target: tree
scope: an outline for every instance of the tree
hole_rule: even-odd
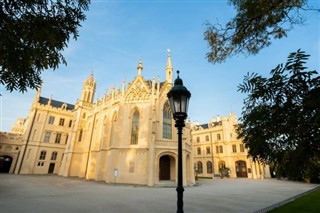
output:
[[[256,73],[248,74],[244,77],[243,83],[239,85],[238,90],[243,93],[248,93],[248,97],[244,99],[244,105],[242,112],[241,122],[237,129],[239,138],[241,138],[248,149],[248,154],[256,160],[269,164],[273,164],[279,175],[295,180],[300,180],[306,178],[310,178],[314,181],[320,181],[320,77],[316,71],[306,71],[307,67],[304,66],[309,56],[299,49],[298,51],[290,54],[286,63],[279,65],[270,72],[271,78],[266,78]]]
[[[262,49],[270,45],[272,39],[280,39],[287,36],[287,32],[291,30],[295,25],[304,23],[304,19],[300,13],[301,10],[313,10],[313,8],[307,6],[307,0],[293,0],[289,1],[279,0],[261,0],[257,1],[247,0],[229,0],[229,3],[234,6],[237,11],[236,16],[223,27],[220,23],[214,24],[207,23],[207,28],[204,34],[204,38],[208,43],[210,50],[206,55],[209,62],[220,63],[224,61],[228,58],[237,54],[254,55],[258,53]]]
[[[85,16],[84,11],[88,10],[90,0],[17,0],[13,1],[9,0],[4,0],[0,2],[0,80],[1,84],[5,85],[7,90],[11,91],[16,90],[23,92],[27,91],[27,88],[35,89],[42,83],[41,74],[45,69],[51,68],[55,70],[61,62],[66,65],[66,60],[61,53],[67,45],[71,36],[76,40],[78,36],[78,27],[81,27],[80,22],[85,20]]]

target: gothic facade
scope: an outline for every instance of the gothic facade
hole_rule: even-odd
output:
[[[67,177],[75,177],[115,183],[139,184],[153,186],[164,180],[168,182],[175,182],[177,178],[177,134],[168,101],[167,94],[172,87],[172,66],[169,52],[165,72],[166,79],[162,82],[154,79],[147,80],[142,76],[143,66],[140,59],[137,69],[137,75],[129,84],[123,83],[122,89],[112,89],[100,99],[94,100],[96,89],[96,82],[92,73],[84,82],[81,95],[74,105],[48,98],[41,97],[41,89],[39,89],[34,100],[27,118],[21,119],[12,130],[23,138],[15,150],[19,154],[14,155],[3,148],[7,146],[5,140],[0,149],[0,156],[13,158],[9,172],[19,174],[45,174],[52,173]],[[193,156],[191,134],[191,126],[188,122],[183,131],[183,159],[184,185],[194,184]]]

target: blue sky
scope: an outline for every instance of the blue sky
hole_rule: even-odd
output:
[[[87,13],[87,19],[79,30],[79,37],[76,41],[72,40],[64,52],[68,65],[62,65],[55,71],[48,70],[43,73],[43,83],[41,95],[45,97],[53,96],[53,99],[73,104],[80,96],[83,81],[93,72],[97,83],[96,97],[101,98],[105,90],[109,90],[110,86],[114,85],[120,88],[123,80],[132,81],[137,74],[138,59],[142,59],[144,68],[142,73],[145,79],[150,79],[154,76],[164,82],[165,77],[165,69],[167,58],[167,49],[171,49],[171,57],[174,70],[180,70],[180,76],[192,95],[190,102],[189,114],[190,120],[205,123],[217,115],[227,115],[232,111],[240,118],[244,99],[247,95],[237,92],[237,87],[242,81],[244,75],[248,72],[256,72],[268,76],[270,70],[280,63],[285,62],[288,55],[300,48],[311,55],[307,65],[310,69],[319,71],[320,62],[320,14],[314,11],[305,13],[306,23],[301,26],[297,26],[288,33],[288,37],[273,42],[271,46],[264,49],[257,55],[248,57],[241,55],[232,58],[221,64],[209,64],[205,58],[205,54],[209,50],[206,42],[203,38],[203,34],[206,28],[204,24],[207,21],[225,23],[234,16],[236,11],[224,0],[192,1],[160,1],[123,1],[93,0]],[[1,120],[0,127],[1,131],[9,131],[18,117],[26,117],[30,108],[36,92],[31,90],[23,94],[16,92],[7,92],[1,84],[0,106]],[[320,1],[310,1],[309,3],[316,7],[320,7]]]

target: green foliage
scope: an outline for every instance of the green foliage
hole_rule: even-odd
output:
[[[209,62],[220,63],[224,61],[229,57],[238,54],[257,54],[261,49],[270,45],[272,39],[280,39],[287,36],[287,32],[293,29],[293,25],[302,24],[304,21],[299,11],[307,4],[307,0],[294,0],[290,1],[276,0],[271,1],[267,0],[254,1],[250,0],[229,0],[229,3],[234,6],[237,11],[237,15],[224,26],[218,23],[216,24],[207,23],[207,28],[204,34],[204,38],[208,43],[210,50],[206,55]]]
[[[242,112],[241,123],[238,128],[239,138],[242,138],[247,148],[249,148],[249,154],[255,160],[260,160],[266,163],[273,163],[278,174],[284,177],[288,177],[295,180],[301,180],[305,178],[310,178],[317,183],[320,179],[320,77],[316,71],[306,71],[305,63],[309,56],[300,50],[289,55],[287,63],[279,65],[270,72],[271,76],[269,79],[255,73],[245,75],[243,83],[237,89],[243,93],[248,93],[248,97],[244,101],[244,106]]]
[[[0,1],[0,80],[1,84],[5,85],[7,90],[11,91],[16,90],[23,92],[27,91],[27,88],[35,89],[42,83],[41,76],[41,72],[49,68],[56,69],[60,63],[66,64],[66,60],[61,53],[67,45],[70,37],[77,38],[78,34],[77,28],[81,26],[79,23],[85,19],[84,11],[88,10],[90,0],[17,0],[13,1],[9,0]]]

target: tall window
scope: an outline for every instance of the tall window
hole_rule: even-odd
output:
[[[207,161],[207,174],[212,174],[212,162],[211,161]]]
[[[83,133],[83,129],[80,129],[79,133],[78,142],[81,142]]]
[[[207,134],[205,138],[207,142],[208,140],[209,142],[209,136]]]
[[[166,102],[163,109],[163,138],[170,139],[172,139],[172,116],[170,107],[168,103],[169,102]]]
[[[67,144],[68,139],[69,135],[67,134],[66,133],[65,144]]]
[[[52,152],[51,159],[51,160],[55,161],[53,160],[56,160],[57,156],[57,152],[53,151],[55,152]]]
[[[69,120],[69,125],[67,126],[71,127],[72,125],[72,120]]]
[[[199,174],[203,173],[203,168],[202,163],[203,162],[199,161],[197,163],[198,172]]]
[[[199,147],[197,147],[197,155],[201,155],[201,148]]]
[[[50,141],[51,133],[52,132],[45,132],[44,141],[45,142],[49,142]]]
[[[219,134],[217,134],[217,140],[221,140],[221,135]]]
[[[50,116],[49,119],[48,124],[54,124],[55,117],[54,116]]]
[[[211,152],[210,147],[208,145],[206,148],[206,154],[210,154]]]
[[[44,151],[41,151],[40,155],[39,160],[45,160],[46,156],[46,151],[42,150]]]
[[[238,152],[237,151],[237,149],[236,145],[232,145],[233,154],[234,153]]]
[[[65,119],[64,118],[60,118],[59,124],[60,126],[64,126]]]
[[[200,137],[197,137],[196,140],[198,142],[200,142]]]
[[[216,153],[223,153],[223,146],[221,145],[217,146],[216,147]]]
[[[60,143],[61,139],[61,133],[58,133],[56,134],[55,143]]]
[[[133,114],[132,120],[131,137],[131,144],[134,145],[138,144],[138,140],[139,126],[139,112],[136,110]]]
[[[240,152],[244,152],[244,145],[242,144],[240,144]]]

